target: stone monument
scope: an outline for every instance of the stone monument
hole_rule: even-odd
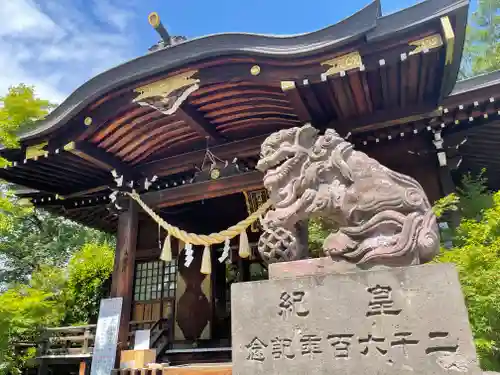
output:
[[[263,232],[258,246],[262,256],[269,264],[269,280],[232,284],[232,323],[233,375],[282,374],[402,374],[425,375],[459,373],[480,373],[465,306],[456,271],[451,264],[424,265],[439,251],[439,235],[435,217],[424,191],[414,179],[390,170],[361,152],[353,150],[352,145],[330,128],[321,137],[311,125],[276,132],[264,142],[258,168],[265,172],[264,183],[275,206],[262,221]],[[324,241],[325,258],[306,260],[307,251],[296,224],[316,215],[327,216],[338,224],[339,229]]]

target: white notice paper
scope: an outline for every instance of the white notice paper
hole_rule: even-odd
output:
[[[150,330],[137,330],[136,332],[135,330],[135,335],[134,350],[145,350],[150,349]]]
[[[91,375],[109,375],[114,368],[116,356],[117,344],[122,304],[122,297],[101,300],[93,354],[91,366]]]

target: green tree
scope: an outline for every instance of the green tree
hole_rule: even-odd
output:
[[[467,28],[465,44],[460,77],[464,78],[500,69],[500,47],[499,43],[500,37],[500,1],[496,0],[478,0],[476,4],[476,9],[470,16]]]
[[[441,262],[450,262],[455,264],[458,270],[462,289],[464,294],[478,354],[482,369],[500,371],[500,234],[500,191],[493,195],[493,206],[484,210],[481,218],[464,218],[457,229],[453,240],[454,246],[450,249],[443,249],[436,261]]]
[[[83,324],[95,322],[98,316],[100,300],[107,295],[107,283],[113,271],[114,255],[113,247],[107,242],[102,243],[87,243],[71,257],[67,268],[68,274],[68,299],[66,316],[65,321],[72,324]]]
[[[34,342],[44,327],[58,325],[63,316],[66,298],[64,274],[59,268],[44,266],[32,274],[29,284],[14,284],[6,291],[0,295],[0,375],[15,374],[20,374],[22,368],[26,365],[26,361],[34,355],[34,350],[30,350],[23,355],[16,351],[15,343],[24,342]]]
[[[86,322],[96,317],[99,298],[103,296],[105,283],[109,278],[113,265],[112,240],[110,236],[41,210],[23,204],[9,189],[9,185],[0,181],[0,286],[2,291],[0,295],[0,375],[19,374],[34,354],[33,348],[23,353],[17,350],[16,342],[35,342],[43,327]],[[36,97],[33,87],[21,85],[10,88],[6,95],[0,98],[0,143],[7,148],[19,148],[18,134],[34,127],[37,121],[43,118],[51,107],[49,102]],[[0,167],[10,162],[0,158]]]
[[[71,221],[40,210],[31,210],[30,212],[21,214],[13,217],[11,226],[5,230],[0,230],[0,261],[4,265],[0,271],[0,283],[4,284],[12,282],[26,282],[32,272],[42,265],[48,265],[62,267],[67,263],[71,255],[87,243],[93,242],[100,243],[111,240],[110,236],[99,231],[85,227]]]
[[[0,143],[7,148],[19,148],[18,134],[34,127],[37,121],[43,118],[53,106],[49,101],[40,99],[36,97],[34,87],[22,84],[8,88],[8,93],[4,96],[0,96]],[[6,160],[2,158],[2,162],[5,164]]]

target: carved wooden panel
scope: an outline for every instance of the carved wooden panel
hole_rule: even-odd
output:
[[[176,308],[176,322],[186,340],[198,340],[211,319],[212,312],[211,301],[211,296],[207,296],[202,289],[202,284],[207,276],[200,273],[202,253],[199,248],[195,248],[193,261],[189,267],[185,267],[184,262],[184,250],[180,253],[178,269],[179,273],[178,277],[183,279],[185,286],[184,293],[179,297]]]

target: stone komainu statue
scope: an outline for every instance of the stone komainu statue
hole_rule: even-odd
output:
[[[320,136],[317,129],[307,124],[302,127],[278,131],[267,138],[262,145],[261,158],[256,167],[265,173],[264,184],[274,205],[274,209],[268,212],[262,221],[263,230],[258,247],[263,258],[269,262],[296,260],[304,257],[297,240],[297,223],[312,217],[326,217],[338,225],[339,231],[330,234],[325,240],[323,247],[325,254],[336,260],[344,260],[355,264],[401,266],[430,261],[439,251],[439,232],[435,216],[423,189],[415,179],[393,171],[363,153],[353,149],[353,145],[342,138],[332,129],[327,129],[324,135]]]

